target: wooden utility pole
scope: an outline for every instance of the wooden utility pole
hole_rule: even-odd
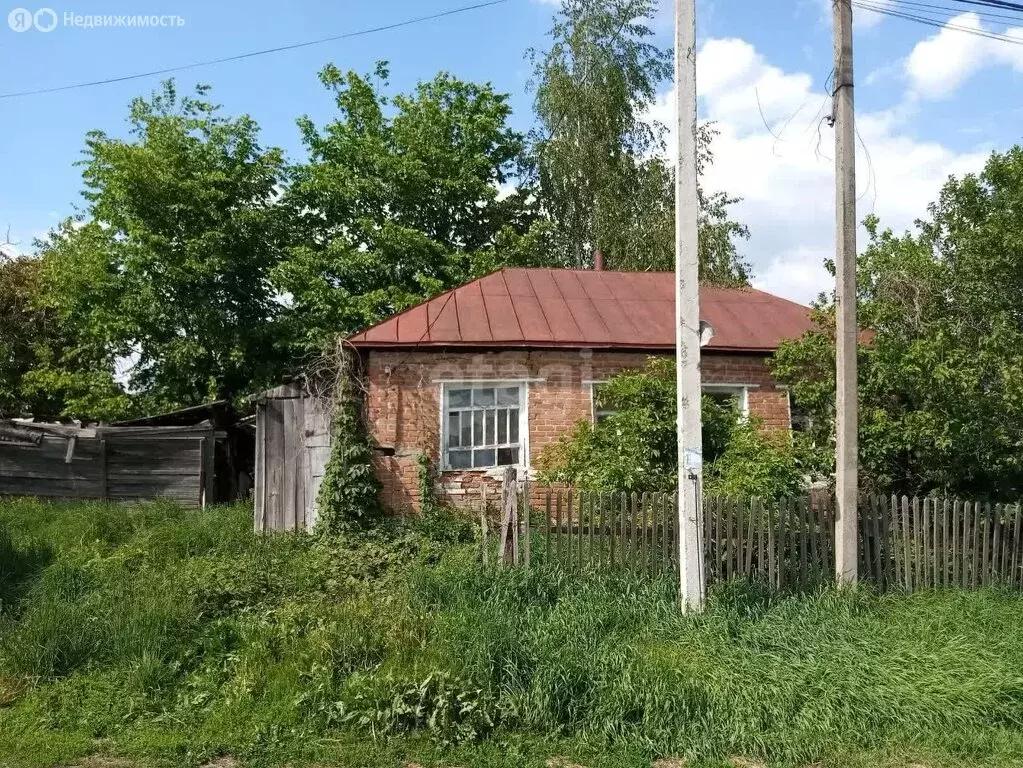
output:
[[[676,89],[678,156],[676,171],[676,336],[678,463],[679,467],[679,502],[678,506],[680,594],[684,610],[699,610],[703,608],[705,587],[703,580],[702,561],[703,544],[699,538],[702,527],[702,457],[698,238],[697,155],[696,29],[695,0],[675,0],[676,43],[675,48],[675,85]]]
[[[853,81],[852,0],[832,0],[834,20],[834,86],[833,111],[836,145],[836,337],[836,577],[840,583],[854,583],[857,579],[858,427],[857,372],[857,351],[856,226],[855,135]]]

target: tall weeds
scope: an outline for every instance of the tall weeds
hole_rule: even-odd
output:
[[[0,754],[16,754],[52,734],[99,734],[152,756],[309,754],[310,745],[409,735],[443,745],[503,743],[517,733],[543,742],[574,738],[605,752],[716,758],[740,755],[786,763],[810,762],[851,751],[909,744],[992,761],[1023,746],[1023,597],[1006,591],[937,592],[905,596],[825,589],[805,598],[781,598],[762,585],[735,582],[718,588],[700,617],[680,614],[673,584],[620,571],[573,573],[553,567],[499,570],[481,566],[459,527],[432,520],[424,530],[406,521],[320,543],[302,536],[253,536],[246,508],[189,512],[159,505],[128,508],[0,502],[0,672],[0,740]]]

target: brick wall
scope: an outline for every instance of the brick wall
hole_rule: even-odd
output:
[[[438,352],[418,351],[372,351],[366,354],[367,401],[371,436],[379,447],[374,459],[376,473],[383,486],[383,502],[399,513],[419,507],[418,457],[425,450],[435,464],[439,457],[441,381],[470,380],[528,380],[529,455],[531,459],[578,421],[591,418],[590,382],[603,380],[622,370],[643,367],[649,355],[644,353],[579,350],[565,351]],[[771,428],[789,428],[790,419],[787,392],[776,387],[763,356],[703,353],[702,378],[705,384],[749,384],[748,408]],[[461,506],[479,505],[481,478],[498,491],[500,472],[448,472],[441,473],[437,487],[445,501]]]

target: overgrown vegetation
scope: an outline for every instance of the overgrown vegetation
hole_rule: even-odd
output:
[[[249,510],[240,506],[191,513],[165,504],[125,507],[21,501],[0,503],[0,595],[0,762],[14,767],[65,764],[89,753],[119,755],[176,765],[199,765],[225,754],[251,764],[398,766],[406,759],[428,765],[543,766],[556,755],[589,766],[647,766],[655,756],[687,756],[692,766],[725,766],[732,757],[781,765],[1018,765],[1023,749],[1023,637],[1018,622],[1023,596],[995,590],[892,596],[826,590],[805,599],[782,599],[753,585],[731,584],[713,595],[707,614],[689,618],[678,611],[673,584],[617,572],[574,574],[547,567],[498,571],[481,567],[467,524],[436,516],[428,528],[391,520],[371,531],[338,536],[328,545],[297,535],[253,536]]]
[[[914,233],[899,235],[883,229],[875,217],[866,221],[870,239],[857,264],[860,323],[870,331],[859,347],[860,449],[861,477],[880,492],[939,493],[977,498],[1016,498],[1023,489],[1023,458],[1018,437],[1023,429],[1023,328],[1018,319],[1023,297],[1023,245],[1017,236],[1016,213],[1023,198],[1023,149],[1016,147],[1003,154],[992,154],[981,173],[950,179]],[[810,416],[818,444],[829,444],[833,432],[834,390],[834,325],[832,301],[824,299],[816,309],[821,331],[782,347],[777,356],[779,375],[790,383],[794,398]]]
[[[544,482],[567,482],[581,488],[610,491],[663,491],[677,486],[676,389],[674,360],[650,357],[644,369],[619,373],[601,385],[598,394],[599,408],[608,414],[596,424],[581,420],[572,432],[546,447],[537,461]],[[737,497],[773,498],[803,494],[815,467],[813,452],[804,448],[800,436],[766,430],[756,419],[742,419],[735,399],[723,402],[704,395],[702,404],[706,491]]]
[[[331,450],[317,498],[319,513],[316,529],[318,535],[329,537],[364,526],[378,519],[383,512],[379,499],[380,485],[373,468],[371,443],[365,421],[364,401],[358,388],[353,354],[340,343],[334,353],[327,361],[322,375],[326,379],[324,397],[331,418]],[[313,387],[322,386],[323,382],[316,382]]]

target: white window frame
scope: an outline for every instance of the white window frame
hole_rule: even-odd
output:
[[[529,383],[536,379],[500,379],[498,380],[443,380],[439,382],[440,429],[438,465],[442,472],[474,472],[485,473],[504,470],[504,466],[512,466],[518,469],[529,470]],[[451,468],[447,462],[448,444],[448,394],[451,390],[481,388],[503,388],[518,387],[520,395],[519,420],[518,430],[519,436],[519,462],[513,465],[496,465],[485,467]]]
[[[586,382],[589,386],[590,390],[591,416],[591,423],[595,425],[598,423],[597,420],[598,411],[596,401],[596,388],[607,383],[607,380],[594,380]],[[613,411],[602,411],[608,414],[613,413]]]
[[[740,417],[744,420],[749,419],[749,390],[759,388],[759,385],[747,384],[717,383],[704,383],[701,388],[701,393],[721,393],[738,396]]]
[[[750,384],[712,383],[704,383],[701,387],[701,393],[724,393],[738,396],[740,416],[745,421],[749,416],[749,390],[758,389],[760,385]],[[589,380],[583,383],[588,384],[590,391],[591,415],[591,423],[597,424],[597,413],[595,392],[597,386],[607,383],[607,380]]]

